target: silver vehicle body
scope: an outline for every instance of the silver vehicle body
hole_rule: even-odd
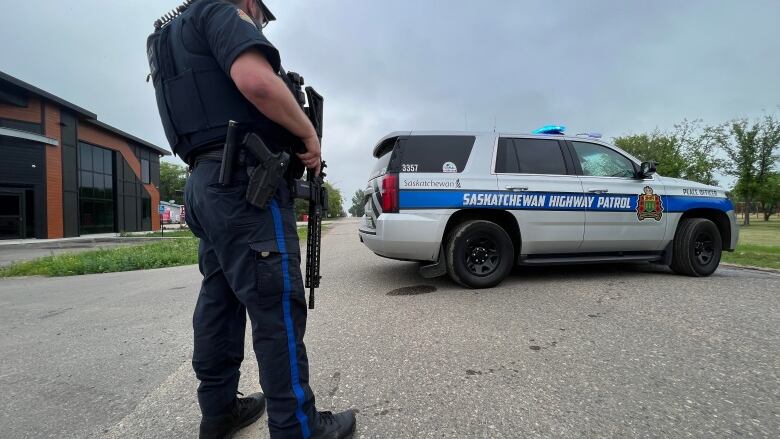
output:
[[[387,214],[381,211],[382,188],[378,182],[383,174],[382,169],[370,178],[366,193],[365,215],[359,228],[360,237],[367,247],[380,256],[401,260],[434,261],[438,259],[448,222],[455,213],[464,209],[486,209],[505,210],[513,215],[519,228],[521,248],[518,263],[533,257],[543,260],[545,255],[590,255],[597,260],[600,254],[662,254],[674,238],[678,223],[684,215],[700,211],[719,212],[721,234],[724,235],[723,250],[733,250],[737,245],[738,231],[734,209],[723,188],[657,175],[642,179],[631,177],[603,177],[567,174],[546,175],[496,173],[496,161],[499,138],[523,139],[536,138],[591,144],[606,148],[624,157],[638,168],[641,161],[614,146],[592,138],[582,137],[502,133],[426,132],[396,132],[383,137],[377,146],[402,136],[475,136],[474,145],[464,169],[450,173],[398,172],[399,212]],[[660,218],[639,219],[642,195],[659,196],[663,212]]]

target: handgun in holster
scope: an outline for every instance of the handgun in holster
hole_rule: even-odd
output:
[[[246,195],[246,200],[251,204],[261,209],[265,208],[269,199],[273,197],[280,182],[282,181],[290,161],[290,156],[285,152],[272,153],[259,136],[254,133],[245,134],[240,142],[236,141],[238,134],[238,125],[232,121],[228,124],[228,131],[223,152],[223,158],[220,173],[220,183],[224,186],[230,185],[232,181],[233,169],[237,157],[240,153],[251,154],[256,160],[252,161],[244,157],[244,164],[256,163],[256,165],[247,167],[249,179]],[[243,151],[238,152],[241,147]]]
[[[258,135],[254,133],[250,133],[245,136],[243,143],[244,148],[256,158],[258,163],[254,168],[250,168],[249,174],[250,178],[245,199],[251,204],[261,209],[265,208],[269,199],[273,197],[280,182],[282,181],[290,161],[290,156],[285,152],[272,153]]]

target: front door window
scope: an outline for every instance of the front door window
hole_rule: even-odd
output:
[[[574,141],[572,144],[578,156],[584,176],[607,177],[615,177],[632,178],[637,174],[633,164],[629,159],[613,150],[601,145],[591,143]]]

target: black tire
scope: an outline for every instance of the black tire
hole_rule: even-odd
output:
[[[460,224],[450,233],[446,248],[446,262],[449,275],[456,282],[469,288],[490,288],[496,286],[508,276],[514,265],[514,247],[511,239],[505,230],[493,222],[482,220],[472,220]]]
[[[712,221],[701,218],[687,218],[680,221],[674,238],[672,260],[670,267],[674,272],[683,275],[697,277],[709,276],[717,269],[720,262],[722,251],[722,238],[717,227]]]

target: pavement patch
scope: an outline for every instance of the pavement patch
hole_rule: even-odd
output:
[[[331,388],[328,393],[328,397],[333,397],[338,393],[340,382],[341,377],[341,373],[337,371],[333,374],[331,382]]]
[[[38,318],[40,319],[45,319],[53,317],[74,309],[75,308],[71,307],[69,308],[65,308],[63,309],[50,311],[43,315]]]
[[[404,296],[426,294],[431,293],[437,291],[436,287],[429,285],[418,285],[412,286],[404,287],[392,290],[385,295],[389,296]]]

